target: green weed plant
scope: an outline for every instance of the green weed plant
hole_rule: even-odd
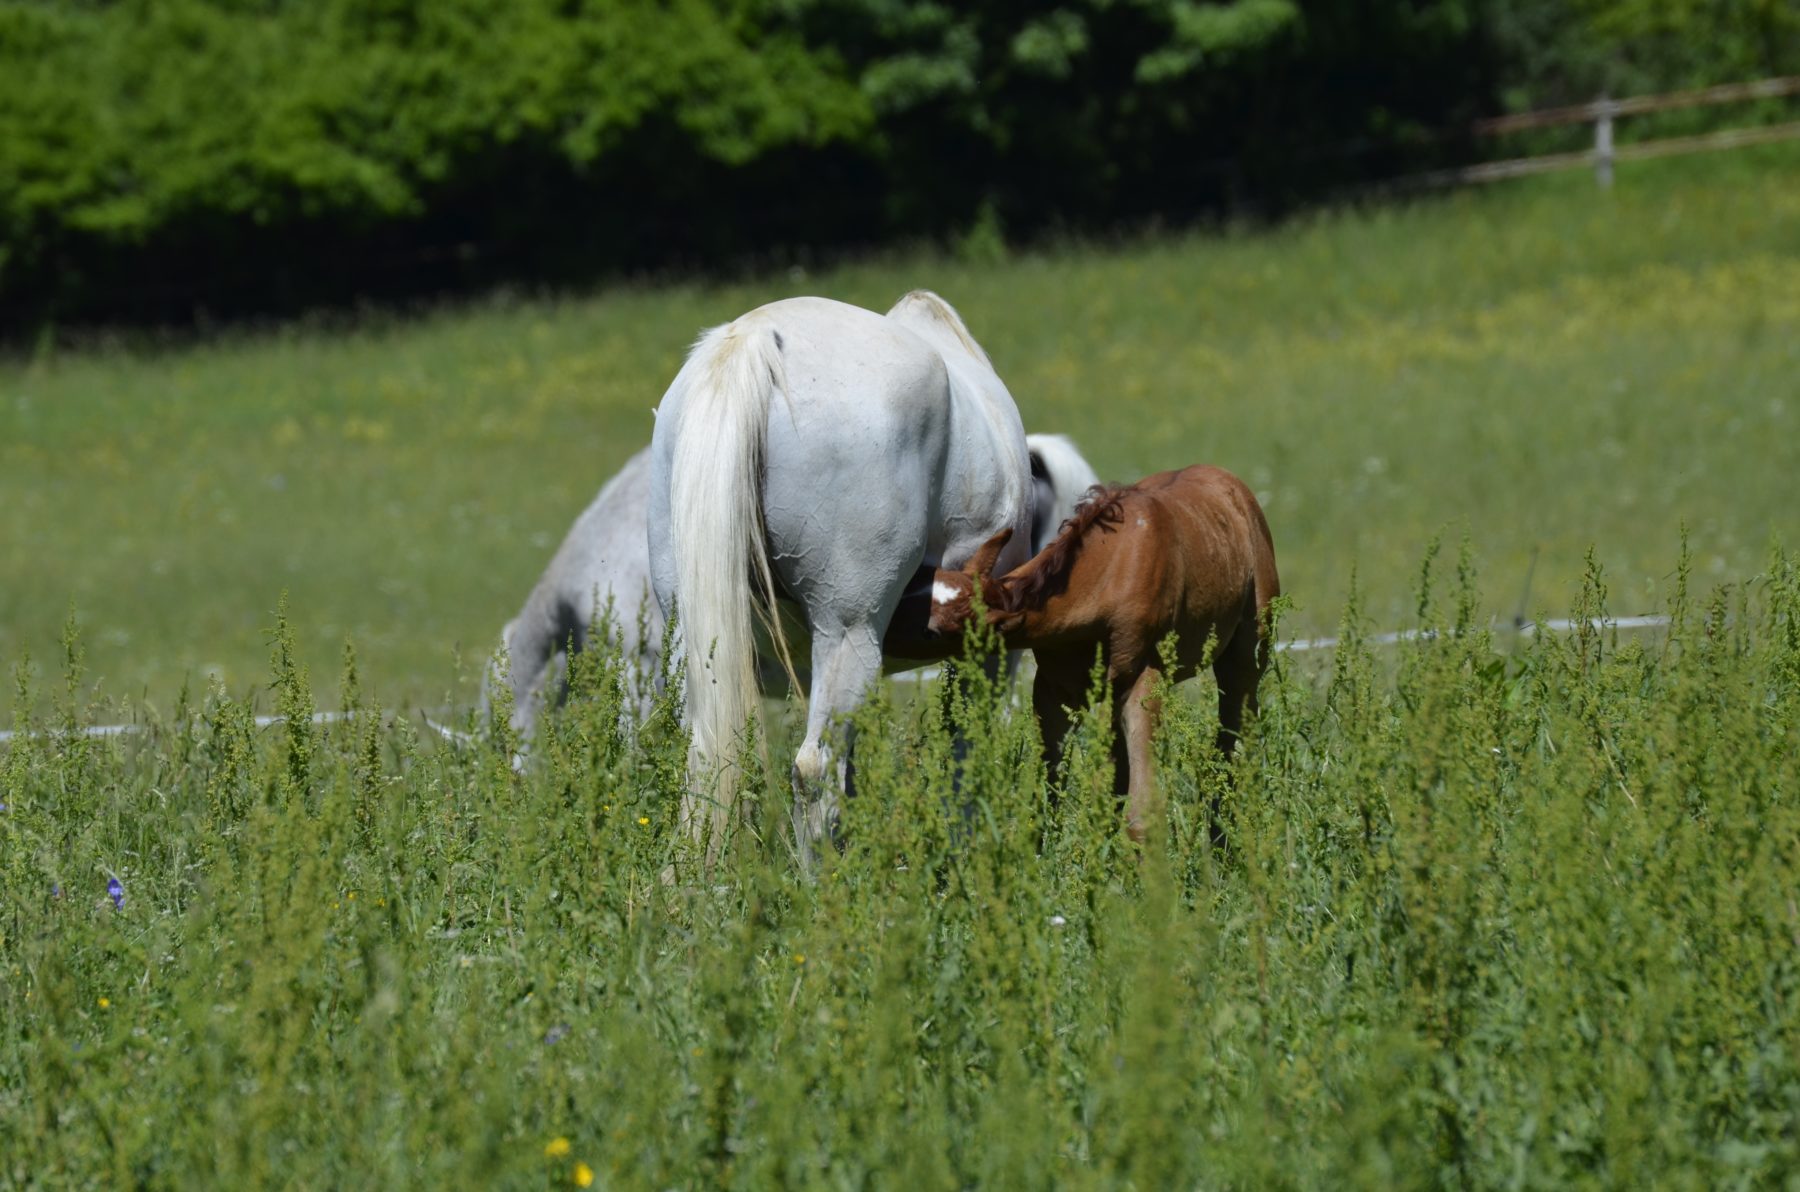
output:
[[[0,1186],[885,1187],[1765,1187],[1800,1173],[1800,910],[1800,561],[1776,549],[1751,582],[1694,596],[1685,551],[1668,596],[1669,632],[1645,638],[1595,628],[1517,638],[1488,627],[1467,547],[1448,580],[1433,553],[1415,586],[1421,639],[1377,650],[1357,603],[1342,614],[1344,643],[1323,667],[1281,656],[1263,684],[1262,712],[1228,766],[1214,751],[1210,686],[1170,700],[1157,755],[1167,807],[1142,851],[1125,837],[1112,795],[1106,693],[1097,682],[1060,774],[1046,774],[1025,704],[972,657],[922,697],[885,688],[857,715],[856,794],[844,807],[844,846],[806,876],[793,863],[782,760],[751,785],[749,822],[711,873],[675,832],[685,750],[671,687],[640,721],[627,664],[596,649],[576,659],[572,697],[517,768],[502,707],[467,746],[446,743],[375,703],[349,650],[337,700],[353,717],[315,726],[315,699],[285,612],[269,641],[276,725],[256,727],[257,703],[213,684],[126,740],[84,737],[79,633],[67,633],[66,682],[44,703],[21,667],[18,729],[0,764]],[[1572,613],[1603,619],[1608,585],[1591,564]],[[1225,843],[1209,843],[1208,810],[1216,800]]]

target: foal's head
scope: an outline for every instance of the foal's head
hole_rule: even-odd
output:
[[[1002,551],[1014,532],[1007,527],[986,541],[960,570],[937,569],[934,578],[928,628],[936,634],[950,635],[960,632],[973,613],[973,597],[977,583],[981,585],[983,603],[990,609],[990,621],[994,620],[992,611],[1001,608],[1003,592],[991,575]]]
[[[1009,528],[991,537],[958,572],[940,568],[935,573],[928,627],[937,634],[958,633],[972,614],[972,595],[979,582],[989,624],[1006,634],[1018,629],[1028,610],[1042,607],[1045,601],[1066,588],[1074,561],[1090,531],[1099,526],[1103,531],[1123,519],[1122,502],[1136,487],[1092,485],[1073,516],[1063,523],[1056,537],[1030,561],[996,581],[992,573],[1001,552],[1013,533]]]

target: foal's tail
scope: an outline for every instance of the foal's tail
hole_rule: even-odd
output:
[[[762,510],[762,483],[771,395],[786,386],[778,337],[771,328],[730,325],[710,331],[697,343],[690,365],[692,379],[683,399],[671,462],[670,497],[677,597],[686,661],[690,793],[682,808],[683,825],[697,840],[704,839],[710,822],[709,859],[720,849],[739,784],[739,732],[752,722],[758,699],[754,620],[762,616],[785,662],[786,652],[774,603],[775,587],[766,548]],[[710,816],[701,812],[709,785],[712,789]]]

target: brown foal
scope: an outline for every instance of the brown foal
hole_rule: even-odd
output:
[[[1046,549],[997,581],[990,574],[1011,530],[991,538],[961,571],[936,572],[929,627],[940,634],[958,633],[972,614],[972,591],[981,582],[987,617],[1011,648],[1032,648],[1038,664],[1032,699],[1053,773],[1060,757],[1072,707],[1082,706],[1097,643],[1114,693],[1116,791],[1126,799],[1126,828],[1132,839],[1142,841],[1153,792],[1152,740],[1161,706],[1154,693],[1162,670],[1157,646],[1171,633],[1177,634],[1177,681],[1197,673],[1213,640],[1212,667],[1219,690],[1219,750],[1229,757],[1237,739],[1246,706],[1256,712],[1256,689],[1266,663],[1267,607],[1280,590],[1270,530],[1254,495],[1237,477],[1216,467],[1198,466],[1155,474],[1127,487],[1096,486]]]

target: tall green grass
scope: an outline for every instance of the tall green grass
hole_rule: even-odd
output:
[[[105,695],[167,705],[185,680],[200,690],[214,673],[236,694],[259,680],[276,596],[290,591],[306,665],[325,674],[346,636],[358,643],[371,685],[389,702],[467,704],[474,692],[454,653],[486,655],[575,516],[618,465],[649,438],[653,407],[698,330],[781,295],[814,291],[883,310],[909,287],[931,286],[957,305],[1015,393],[1029,429],[1072,433],[1110,480],[1200,461],[1243,474],[1265,500],[1298,633],[1328,630],[1357,576],[1366,609],[1384,624],[1408,611],[1414,562],[1433,535],[1468,528],[1495,614],[1565,607],[1578,589],[1585,549],[1596,546],[1624,613],[1654,604],[1683,524],[1691,531],[1697,572],[1711,583],[1752,574],[1771,532],[1792,524],[1792,478],[1800,462],[1800,153],[1775,148],[1625,168],[1609,194],[1581,174],[1414,204],[1316,215],[1276,227],[1069,246],[984,265],[917,253],[728,285],[642,287],[597,296],[499,301],[418,318],[226,335],[195,346],[109,347],[0,364],[0,659],[50,659],[71,602],[88,626],[89,677]]]
[[[1690,597],[1687,554],[1672,568],[1667,638],[1624,640],[1594,629],[1497,649],[1470,560],[1408,569],[1417,623],[1439,633],[1379,655],[1361,645],[1362,605],[1342,614],[1347,644],[1317,673],[1278,663],[1263,684],[1263,713],[1229,768],[1213,753],[1206,701],[1172,700],[1158,755],[1167,806],[1142,858],[1119,830],[1103,716],[1083,722],[1062,775],[1045,776],[1028,716],[976,669],[904,706],[884,694],[864,711],[846,845],[808,882],[789,859],[781,778],[751,787],[753,814],[717,871],[704,875],[673,833],[684,748],[668,704],[632,726],[615,661],[590,653],[575,666],[575,698],[516,773],[507,739],[453,749],[376,706],[354,655],[333,692],[309,684],[291,620],[273,620],[270,680],[284,723],[257,730],[251,705],[216,686],[183,700],[134,742],[84,738],[80,635],[66,634],[64,681],[19,695],[32,735],[0,751],[0,1185],[546,1187],[590,1176],[601,1187],[1777,1187],[1800,1172],[1800,809],[1800,568],[1775,552],[1749,582]],[[1602,570],[1591,562],[1571,610],[1586,619],[1609,607]],[[1210,848],[1204,807],[1217,796],[1230,845]],[[307,716],[325,702],[356,710],[356,719],[315,728]]]

